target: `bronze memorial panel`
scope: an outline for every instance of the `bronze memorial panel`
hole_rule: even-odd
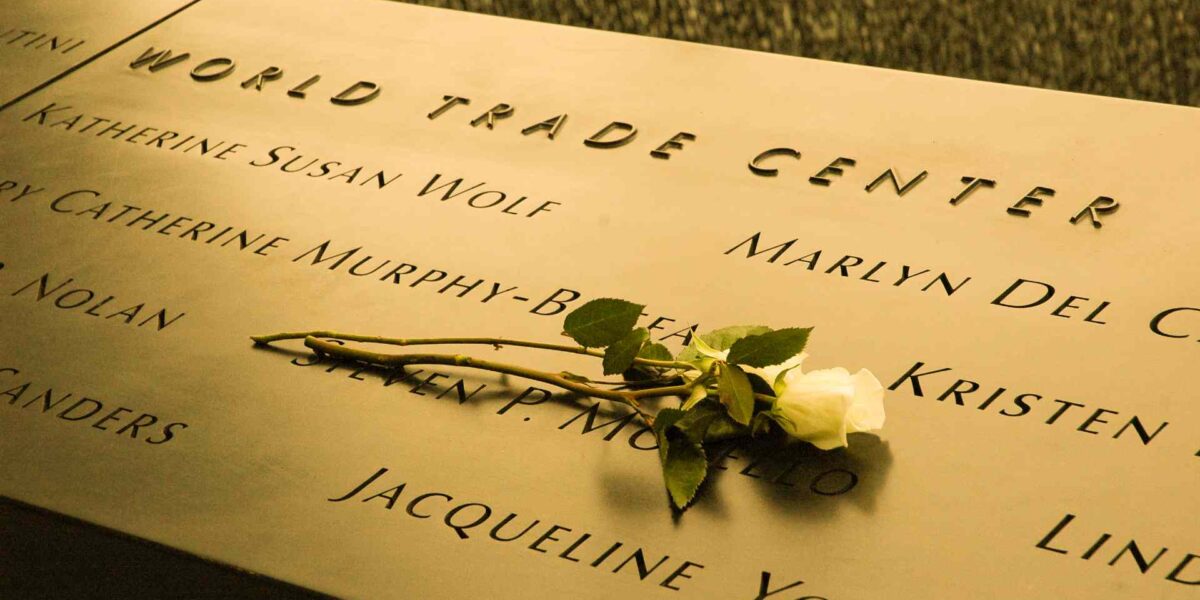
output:
[[[51,2],[32,0],[7,0],[0,10],[0,106],[16,100],[18,96],[88,62],[111,47],[158,23],[189,4],[188,0],[125,0],[100,4],[83,0],[66,0]]]
[[[1200,414],[1191,380],[1200,352],[1199,112],[1195,109],[975,82],[364,0],[340,2],[203,0],[0,112],[0,243],[0,495],[330,594],[353,597],[608,598],[1186,598],[1200,590],[1200,526],[1197,521]],[[822,453],[800,446],[766,456],[744,451],[710,457],[715,474],[691,510],[674,516],[665,496],[652,436],[614,407],[540,392],[529,381],[449,367],[416,368],[401,376],[310,357],[300,343],[254,348],[248,335],[321,328],[396,336],[488,335],[557,340],[565,311],[600,296],[646,303],[642,325],[675,352],[693,331],[738,323],[813,327],[811,366],[869,367],[887,387],[887,424],[879,436],[855,435],[848,449]],[[35,68],[0,45],[9,99],[69,66],[61,61]],[[110,45],[183,4],[119,2],[124,19]],[[35,27],[91,37],[81,3]],[[507,348],[480,352],[521,363],[533,352]],[[584,369],[571,357],[551,359],[556,369]]]

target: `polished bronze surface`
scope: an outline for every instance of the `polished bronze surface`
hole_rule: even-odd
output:
[[[1199,113],[1194,109],[1001,86],[368,1],[321,3],[202,1],[0,113],[0,303],[1,495],[326,593],[357,597],[1014,598],[1183,598],[1195,594],[1200,577],[1195,501],[1200,430],[1190,374],[1200,348],[1200,267],[1194,257]],[[690,512],[674,516],[663,493],[653,441],[618,411],[529,389],[528,383],[442,367],[399,375],[310,360],[301,345],[254,349],[249,335],[316,327],[395,336],[488,335],[556,340],[565,309],[604,295],[644,302],[654,336],[676,350],[693,324],[815,325],[809,367],[869,367],[891,390],[883,435],[855,437],[848,451],[747,449],[711,458],[718,472]],[[479,349],[510,362],[545,360],[533,351]],[[554,369],[594,369],[582,359],[549,357]]]
[[[97,7],[96,3],[77,0],[46,2],[35,0],[9,0],[0,9],[0,105],[7,105],[24,93],[41,86],[89,61],[127,38],[136,38],[145,28],[154,26],[190,4],[189,0],[124,0]]]

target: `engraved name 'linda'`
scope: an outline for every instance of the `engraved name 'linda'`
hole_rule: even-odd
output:
[[[858,177],[847,171],[859,167],[857,159],[847,156],[838,156],[827,163],[822,160],[806,179],[810,187],[827,188],[837,185],[864,185],[863,193],[872,194],[883,188],[890,188],[897,198],[905,196],[932,177],[928,170],[907,169],[911,176],[904,178],[897,168],[863,170],[864,176]],[[322,74],[312,74],[286,82],[284,69],[271,65],[254,72],[238,83],[242,89],[260,92],[267,88],[286,90],[287,96],[303,100],[322,87]],[[802,158],[801,150],[789,147],[777,147],[760,151],[746,164],[750,173],[765,178],[795,176],[794,163]],[[628,122],[613,120],[582,140],[585,146],[601,150],[621,148],[633,142],[638,135],[638,127]],[[1111,196],[1098,195],[1086,201],[1074,201],[1069,223],[1073,225],[1086,222],[1099,230],[1104,220],[1122,205]],[[358,106],[377,100],[383,88],[375,82],[359,80],[347,85],[327,89],[329,102],[341,106]],[[1027,191],[1011,195],[1004,208],[1007,215],[1026,219],[1058,193],[1048,185],[1035,185]],[[192,56],[187,52],[174,55],[173,50],[150,47],[129,64],[132,70],[144,69],[153,73],[187,61]],[[221,81],[238,71],[236,60],[226,57],[213,57],[196,64],[188,73],[193,80],[204,83]],[[962,186],[947,201],[954,207],[974,196],[992,192],[1000,186],[998,180],[975,174],[961,174],[956,177]],[[569,113],[554,115],[541,115],[530,121],[517,121],[520,133],[525,136],[542,135],[554,141],[566,125]],[[481,113],[471,112],[466,122],[476,128],[482,125],[488,130],[501,129],[500,122],[515,119],[516,107],[508,102],[497,102]],[[697,139],[697,135],[687,131],[680,131],[650,149],[650,157],[666,160]],[[426,116],[430,120],[439,119],[448,114],[452,117],[471,104],[471,98],[446,93]]]

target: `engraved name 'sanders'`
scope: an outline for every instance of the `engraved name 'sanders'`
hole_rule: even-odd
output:
[[[79,426],[90,425],[89,429],[104,432],[128,440],[140,441],[151,446],[160,446],[172,441],[181,432],[190,425],[183,421],[172,421],[146,411],[119,405],[111,401],[71,391],[55,390],[56,386],[44,384],[22,374],[22,369],[0,365],[0,400],[15,410],[28,411],[24,414],[40,414],[55,418],[57,423],[75,423]]]
[[[890,188],[897,199],[905,196],[926,182],[938,178],[944,182],[958,180],[959,186],[950,191],[943,186],[935,188],[937,194],[949,193],[948,205],[958,206],[969,198],[1001,187],[997,178],[975,174],[958,174],[949,179],[943,175],[934,175],[927,169],[908,168],[903,171],[916,174],[904,180],[899,169],[888,166],[871,168],[857,185],[864,185],[862,194],[873,194],[881,188]],[[301,78],[285,78],[285,69],[271,65],[254,72],[238,83],[241,89],[260,93],[266,88],[285,90],[288,97],[303,100],[321,85],[322,75],[313,73]],[[1011,198],[1005,201],[1005,214],[1028,219],[1058,193],[1054,187],[1035,182],[1016,183],[1022,192],[1006,192]],[[595,129],[591,125],[587,131],[596,131],[581,141],[588,148],[610,150],[628,146],[638,137],[639,129],[625,120],[613,120]],[[1068,206],[1067,221],[1071,224],[1089,223],[1097,230],[1122,204],[1109,195],[1097,195],[1085,201],[1074,201]],[[788,179],[778,175],[787,168],[779,160],[800,161],[802,152],[793,147],[775,147],[756,153],[747,164],[748,171],[758,177]],[[344,87],[340,84],[328,97],[329,102],[341,106],[360,106],[379,99],[383,88],[374,81],[358,80]],[[859,167],[859,161],[854,157],[838,154],[807,177],[808,186],[813,190],[833,187],[847,175],[847,170]],[[130,69],[154,73],[188,61],[191,53],[149,47],[129,64]],[[228,57],[213,57],[195,64],[188,74],[192,80],[201,83],[219,82],[238,71],[237,61]],[[570,115],[567,111],[552,115],[540,114],[531,121],[522,121],[519,130],[523,136],[540,135],[553,142],[564,129]],[[512,104],[502,101],[464,121],[473,128],[491,131],[502,127],[498,123],[515,118],[517,107]],[[698,140],[697,133],[678,131],[660,143],[652,145],[650,157],[667,160]],[[425,115],[431,122],[472,103],[469,97],[444,93],[441,102]]]

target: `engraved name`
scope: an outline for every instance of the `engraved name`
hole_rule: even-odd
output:
[[[56,417],[60,423],[78,423],[88,425],[93,429],[131,440],[141,441],[152,446],[159,446],[171,442],[189,424],[179,421],[172,422],[148,412],[116,405],[112,402],[68,391],[55,391],[53,386],[36,383],[33,379],[22,376],[20,368],[0,367],[0,387],[6,388],[0,391],[0,398],[11,408]]]
[[[62,36],[47,32],[16,28],[9,28],[0,34],[0,45],[52,52],[65,55],[83,45],[86,40]]]
[[[593,569],[598,573],[606,572],[625,578],[634,578],[673,591],[680,591],[685,583],[699,574],[705,566],[697,562],[659,554],[615,540],[606,539],[572,526],[559,525],[511,512],[505,516],[486,502],[467,500],[450,493],[412,489],[403,480],[381,485],[375,483],[390,470],[384,466],[344,494],[326,500],[338,504],[361,496],[360,504],[369,502],[386,510],[401,509],[410,518],[443,525],[461,540],[487,540],[503,544],[516,543],[535,553],[550,556]]]
[[[1067,513],[1055,524],[1035,546],[1038,549],[1057,554],[1074,557],[1087,561],[1093,560],[1128,572],[1131,567],[1140,575],[1166,572],[1162,579],[1172,583],[1189,586],[1200,586],[1200,555],[1189,552],[1174,551],[1164,546],[1156,548],[1157,544],[1142,542],[1129,538],[1121,538],[1109,532],[1103,532],[1075,523],[1076,515]]]

